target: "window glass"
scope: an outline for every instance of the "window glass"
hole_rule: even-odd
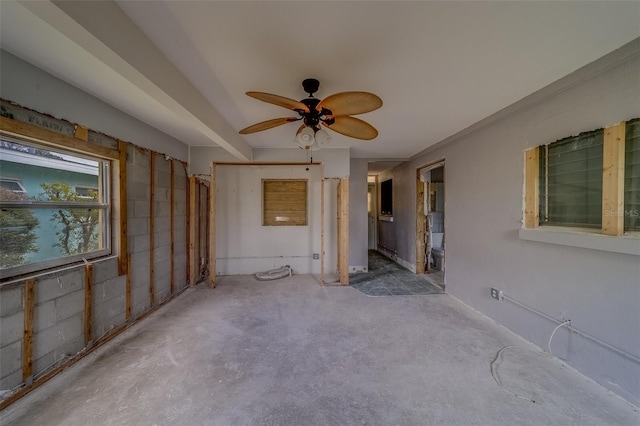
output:
[[[109,200],[109,162],[88,156],[51,149],[3,137],[0,141],[0,170],[2,174],[17,177],[23,190],[19,192],[4,185],[0,188],[0,277],[6,277],[70,263],[110,253]]]
[[[636,119],[626,123],[625,160],[624,206],[624,227],[625,231],[640,231],[640,119]]]
[[[603,156],[603,131],[599,130],[585,133],[558,141],[540,148],[540,223],[549,225],[596,228],[601,228],[602,218],[602,178]]]

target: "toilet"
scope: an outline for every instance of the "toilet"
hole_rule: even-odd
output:
[[[444,250],[443,241],[444,233],[432,233],[432,239],[433,243],[431,253],[436,270],[444,271]]]

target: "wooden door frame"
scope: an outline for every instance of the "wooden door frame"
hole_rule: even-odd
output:
[[[416,172],[416,239],[415,243],[416,251],[416,262],[415,266],[416,274],[424,274],[425,270],[425,255],[424,251],[425,247],[424,236],[425,232],[424,219],[424,185],[420,178],[422,170],[426,169],[430,170],[445,166],[445,159],[442,158],[417,167]]]

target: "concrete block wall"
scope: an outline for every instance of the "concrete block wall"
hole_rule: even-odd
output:
[[[32,374],[25,383],[35,382],[47,372],[74,359],[95,344],[127,323],[135,320],[188,285],[187,270],[187,199],[188,179],[184,163],[128,143],[126,167],[127,181],[127,242],[130,265],[129,275],[119,275],[118,240],[118,224],[121,211],[118,202],[114,203],[112,219],[113,243],[113,255],[92,261],[93,267],[91,294],[91,339],[85,344],[86,313],[85,308],[85,264],[77,264],[7,281],[0,284],[0,401],[25,385],[23,378],[23,343],[25,328],[25,279],[34,279],[34,298]],[[151,300],[151,242],[150,227],[153,219],[155,230],[154,235],[155,299]],[[113,138],[90,131],[90,141],[95,140],[97,145],[116,147],[118,142]],[[151,217],[151,155],[155,156],[154,218]],[[127,317],[127,278],[131,281],[131,315]],[[118,200],[118,177],[113,174],[113,199]],[[173,294],[170,287],[172,263],[174,284]],[[174,202],[172,219],[171,196],[172,190]],[[38,113],[31,111],[28,117]],[[173,263],[171,260],[173,241]],[[173,181],[171,172],[173,161]]]

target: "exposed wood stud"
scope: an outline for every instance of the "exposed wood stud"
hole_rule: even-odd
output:
[[[119,275],[123,275],[127,273],[127,256],[128,252],[127,239],[128,235],[127,224],[127,219],[128,215],[127,206],[128,202],[127,197],[127,143],[122,141],[118,141],[118,147],[119,157],[118,161],[119,189],[119,234],[118,271]]]
[[[77,125],[76,124],[74,135],[76,139],[79,139],[84,141],[88,141],[88,135],[89,133],[87,128]]]
[[[85,294],[84,325],[84,340],[85,346],[91,342],[92,338],[92,295],[93,273],[93,264],[85,264],[85,280],[84,284]]]
[[[525,213],[524,222],[525,228],[531,229],[539,227],[539,154],[540,148],[536,147],[525,152]]]
[[[150,241],[149,279],[149,297],[151,306],[153,306],[155,302],[155,257],[155,205],[154,201],[155,189],[155,153],[151,151],[150,162],[150,221],[149,225],[150,229],[149,233]]]
[[[199,263],[197,259],[196,248],[196,231],[198,223],[197,198],[196,190],[200,188],[195,177],[189,177],[188,205],[188,241],[187,262],[189,278],[188,279],[191,286],[195,286],[196,282],[196,268]]]
[[[126,288],[125,303],[125,307],[126,319],[131,318],[132,312],[132,281],[131,258],[131,254],[127,254],[127,263],[128,265],[126,277]]]
[[[339,189],[339,212],[338,241],[339,249],[338,266],[340,278],[340,283],[343,285],[349,285],[349,219],[349,178],[344,178],[340,180],[338,191]]]
[[[420,178],[420,169],[416,169],[416,174],[416,244],[415,242],[416,250],[416,274],[423,274],[425,271],[425,220],[424,201],[425,197],[424,189],[424,185]]]
[[[209,285],[212,289],[216,287],[216,165],[212,163],[211,172],[211,179],[209,191],[210,204],[209,225]]]
[[[211,234],[210,228],[211,218],[211,204],[212,206],[211,197],[211,191],[209,186],[206,186],[206,204],[205,225],[205,235],[206,235],[204,243],[205,247],[205,259],[210,260],[210,248],[211,242],[210,238]],[[209,271],[210,274],[210,268]]]
[[[169,160],[170,162],[170,293],[173,294],[175,286],[175,262],[174,258],[175,250],[175,182],[174,184],[175,176],[175,168],[173,160]]]
[[[320,180],[321,194],[320,193],[321,201],[321,261],[321,265],[320,280],[323,285],[326,284],[324,271],[325,265],[325,223],[324,225],[325,217],[325,204],[324,200],[325,196],[325,183],[326,181],[323,175]]]
[[[4,117],[0,117],[0,133],[5,135],[36,140],[40,144],[56,148],[63,147],[71,151],[82,153],[87,153],[105,159],[110,159],[117,160],[119,157],[119,151],[114,149],[103,147],[99,145],[89,144],[82,140],[76,138],[63,135],[62,134],[27,123]]]
[[[22,378],[23,382],[29,382],[32,376],[33,360],[33,347],[34,325],[35,286],[35,279],[29,279],[25,281],[23,298],[24,296],[24,326],[22,356]]]
[[[621,236],[624,232],[624,182],[625,160],[625,139],[626,123],[622,122],[614,126],[604,129],[603,152],[602,212],[602,235]]]

